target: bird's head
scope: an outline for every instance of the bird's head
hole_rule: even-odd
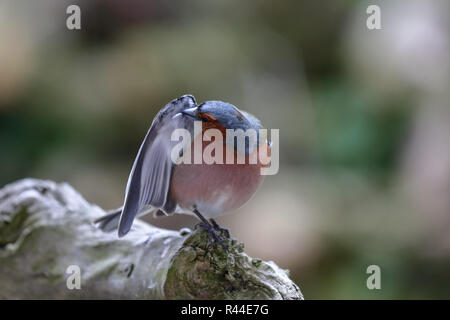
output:
[[[240,129],[245,133],[254,130],[256,133],[256,139],[253,146],[249,145],[246,146],[246,154],[266,139],[260,139],[259,134],[259,129],[261,129],[261,122],[249,113],[240,110],[232,104],[220,101],[207,101],[197,106],[185,109],[181,112],[183,115],[195,121],[202,121],[203,132],[209,128],[221,130],[226,143],[234,143],[234,146],[238,145],[235,137],[231,142],[226,135],[226,130],[230,129],[237,133]]]
[[[220,129],[222,128],[227,129],[240,129],[244,130],[250,129],[259,130],[261,126],[260,122],[253,116],[243,111],[241,111],[233,105],[222,101],[207,101],[197,106],[186,109],[182,111],[183,114],[195,120],[202,121],[205,127],[214,127]]]

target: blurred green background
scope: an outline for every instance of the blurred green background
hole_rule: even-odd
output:
[[[0,0],[0,186],[27,176],[69,182],[89,201],[110,210],[121,205],[127,178],[139,146],[156,112],[169,101],[190,92],[199,102],[212,99],[227,101],[258,116],[266,128],[280,128],[280,172],[268,177],[254,198],[237,212],[217,219],[245,244],[247,254],[275,262],[287,270],[308,299],[450,298],[450,66],[450,10],[448,1],[279,1],[259,0],[248,2],[234,0],[220,1],[105,0],[85,1],[38,0],[34,1]],[[158,219],[146,218],[153,224],[169,228],[192,227],[197,221],[186,215]],[[378,4],[381,9],[382,30],[368,30],[366,9],[369,4]],[[66,7],[77,3],[81,9],[81,30],[66,29]],[[381,290],[368,290],[366,268],[373,263],[381,267]]]

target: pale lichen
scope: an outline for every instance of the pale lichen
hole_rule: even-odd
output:
[[[92,222],[106,213],[101,209],[87,202],[67,184],[59,184],[49,181],[26,179],[6,186],[0,190],[0,281],[2,288],[0,294],[2,298],[61,299],[216,299],[302,299],[301,292],[284,271],[273,263],[250,258],[243,251],[243,245],[234,239],[227,240],[228,252],[218,245],[210,248],[208,235],[200,230],[192,232],[187,229],[176,231],[160,229],[140,221],[135,222],[131,231],[126,237],[119,239],[115,233],[106,233],[96,227]],[[81,270],[81,290],[69,290],[66,285],[67,271],[69,265],[79,265]]]

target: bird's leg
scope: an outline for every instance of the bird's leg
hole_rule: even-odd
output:
[[[195,227],[201,227],[207,231],[210,241],[211,246],[213,246],[215,242],[217,242],[227,251],[227,247],[220,236],[215,230],[215,229],[201,214],[195,207],[193,211],[201,221],[202,222],[198,223]]]
[[[215,220],[211,218],[212,219],[209,219],[212,224],[213,228],[218,231],[221,232],[225,232],[227,238],[230,239],[230,234],[229,230],[218,225],[218,224]]]

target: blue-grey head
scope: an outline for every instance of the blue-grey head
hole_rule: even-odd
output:
[[[220,101],[207,101],[199,105],[183,110],[181,113],[193,120],[202,121],[204,124],[204,128],[213,128],[221,130],[222,132],[226,131],[227,137],[224,137],[224,143],[237,147],[241,136],[245,140],[245,152],[247,155],[253,151],[256,146],[258,146],[265,141],[265,137],[259,137],[259,129],[261,129],[261,123],[256,117],[244,111],[240,110],[232,104]],[[231,131],[235,135],[233,136],[227,134]]]

